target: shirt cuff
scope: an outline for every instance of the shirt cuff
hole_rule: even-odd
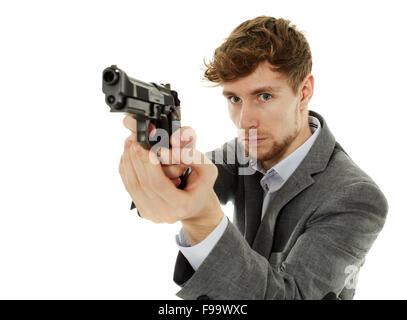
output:
[[[176,242],[179,249],[191,265],[195,271],[196,271],[209,254],[223,234],[226,229],[228,223],[228,219],[226,215],[224,215],[221,221],[218,225],[204,240],[197,244],[191,247],[182,227],[179,234],[175,236]]]

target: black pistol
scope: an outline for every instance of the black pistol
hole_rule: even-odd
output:
[[[181,113],[180,110],[180,103],[177,92],[171,89],[170,84],[165,84],[147,83],[127,76],[125,72],[117,67],[115,64],[103,70],[103,81],[102,90],[105,95],[105,102],[110,108],[110,112],[122,112],[132,114],[133,118],[137,120],[137,142],[144,148],[149,149],[155,145],[169,148],[169,139],[174,132],[180,128]],[[189,168],[181,177],[181,184],[177,187],[184,190],[187,176],[191,173],[191,168]],[[151,123],[155,126],[157,134],[153,137],[149,137],[148,133],[149,123]],[[132,202],[131,209],[136,208]],[[160,131],[165,133],[163,136]]]
[[[169,148],[169,138],[180,126],[181,115],[180,110],[180,103],[177,92],[171,89],[170,84],[165,84],[147,83],[127,76],[125,72],[117,67],[115,64],[103,70],[103,84],[102,88],[107,105],[111,108],[110,112],[123,112],[132,114],[133,118],[137,120],[137,142],[143,147],[148,149],[158,142],[160,137],[156,137],[149,140],[148,129],[150,121],[154,125],[156,129],[164,129],[168,136],[167,145],[165,147]]]

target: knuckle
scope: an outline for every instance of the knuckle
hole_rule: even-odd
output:
[[[134,134],[131,134],[130,136],[126,138],[124,144],[127,145],[125,144],[129,142],[133,142],[135,141],[135,137]]]
[[[193,138],[196,138],[196,133],[194,129],[191,127],[187,126],[183,128],[185,129],[184,130],[185,134]]]
[[[162,164],[170,164],[170,160],[169,149],[165,148],[166,147],[161,147],[157,152],[157,154],[159,157]]]
[[[123,119],[123,125],[127,128],[129,129],[128,124],[128,122],[129,118],[128,120],[129,116],[127,114]]]
[[[129,114],[128,114],[124,117],[123,121],[123,125],[128,129],[132,131],[136,131],[137,127],[137,121]]]

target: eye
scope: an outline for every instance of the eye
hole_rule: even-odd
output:
[[[239,98],[235,96],[230,96],[229,99],[232,103],[233,104],[235,104],[239,102],[240,98]],[[234,99],[235,98],[237,99]]]
[[[262,97],[264,97],[264,99],[262,98],[260,99],[265,102],[270,100],[272,97],[270,94],[267,93],[263,93],[259,96]]]

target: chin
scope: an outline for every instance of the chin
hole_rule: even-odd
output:
[[[270,159],[270,154],[264,153],[259,153],[258,151],[257,156],[255,156],[251,154],[250,153],[250,157],[251,157],[261,162],[265,161]],[[246,152],[246,156],[249,156],[248,152],[247,154]]]
[[[249,149],[248,146],[245,146],[245,154],[247,158],[249,156],[260,161],[268,160],[267,159],[269,156],[270,158],[270,151],[273,149],[271,148],[267,148],[266,152],[263,146],[257,146],[257,148],[253,148]]]
[[[287,148],[287,144],[278,144],[272,143],[270,146],[270,144],[259,146],[257,146],[257,151],[257,153],[255,153],[256,150],[250,150],[254,154],[250,154],[250,156],[258,161],[262,162],[275,160],[281,157],[284,153]],[[245,147],[245,151],[246,157],[249,156],[249,148]]]

